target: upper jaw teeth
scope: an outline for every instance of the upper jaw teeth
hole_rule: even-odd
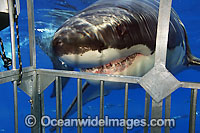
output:
[[[118,71],[122,71],[127,67],[132,64],[135,58],[138,54],[133,54],[135,55],[129,55],[131,56],[127,57],[113,61],[109,63],[102,66],[90,68],[84,69],[82,69],[82,71],[94,73],[99,73],[112,74]]]

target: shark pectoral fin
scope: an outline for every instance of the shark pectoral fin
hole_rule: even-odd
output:
[[[94,99],[98,98],[100,95],[100,90],[99,88],[95,88],[95,86],[91,85],[87,82],[86,81],[82,88],[82,104],[84,105],[89,102],[93,100]],[[65,119],[74,114],[77,110],[77,95],[73,100],[69,107],[68,108],[66,112],[63,116],[63,119]],[[104,90],[104,95],[108,95],[110,91],[108,90]],[[56,127],[51,127],[53,128],[50,128],[51,133],[52,132],[56,130]]]
[[[89,102],[99,97],[100,95],[100,88],[96,87],[98,88],[95,88],[96,86],[91,85],[87,82],[86,81],[82,88],[82,105],[84,105]],[[73,101],[68,108],[66,112],[63,117],[63,119],[68,118],[69,116],[74,114],[77,110],[77,96],[76,96]],[[110,91],[106,90],[104,90],[104,95],[108,95]]]
[[[77,110],[77,95],[73,100],[72,102],[67,109],[67,110],[63,116],[63,119],[65,119],[76,112]],[[87,82],[83,85],[82,89],[82,93],[85,91],[83,90],[87,90],[86,89],[89,85],[89,83]],[[56,129],[56,127],[51,127],[50,130],[50,132],[54,132]]]
[[[67,70],[71,71],[74,69],[71,67],[63,65],[61,61],[59,60],[57,60],[59,59],[55,57],[51,57],[51,60],[53,64],[53,69],[60,70]],[[68,82],[69,80],[69,78],[65,77],[64,77],[61,78],[62,82],[62,91]],[[54,81],[54,85],[53,90],[51,96],[52,98],[56,96],[56,85]]]
[[[67,110],[63,116],[63,119],[65,119],[69,117],[69,116],[74,114],[77,110],[77,95],[73,100],[72,102],[67,109]],[[86,82],[85,83],[82,88],[82,94],[84,94],[84,91],[88,88],[89,84],[90,83]],[[51,127],[50,130],[50,132],[52,132],[56,130],[56,127]],[[83,103],[84,105],[84,102]]]
[[[62,84],[62,91],[64,88],[68,82],[69,78],[63,77],[61,78]],[[53,90],[51,95],[51,99],[52,98],[56,96],[56,84],[54,80]]]

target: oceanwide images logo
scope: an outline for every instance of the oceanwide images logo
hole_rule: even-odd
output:
[[[36,117],[33,115],[27,115],[25,118],[25,125],[29,127],[30,127],[30,128],[35,126],[37,121],[36,122]]]
[[[175,120],[173,119],[151,119],[149,123],[147,123],[146,119],[126,119],[128,120],[122,119],[110,118],[107,116],[104,117],[104,119],[99,119],[99,117],[97,116],[93,118],[90,116],[86,117],[88,118],[76,119],[53,119],[48,116],[43,116],[40,121],[41,125],[45,127],[51,126],[56,127],[54,126],[65,127],[72,127],[76,126],[77,127],[79,125],[83,127],[125,127],[128,129],[132,129],[135,127],[140,127],[151,126],[153,127],[158,126],[162,127],[163,126],[175,127]],[[36,118],[32,115],[28,115],[25,119],[25,124],[29,127],[33,127],[35,126],[37,122]]]

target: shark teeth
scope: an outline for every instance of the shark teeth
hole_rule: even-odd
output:
[[[102,66],[91,68],[82,69],[81,71],[86,72],[95,73],[108,74],[112,74],[116,72],[120,72],[122,71],[132,64],[136,56],[140,55],[142,54],[137,53],[135,54],[133,54],[127,57],[125,57],[112,61],[109,63]]]

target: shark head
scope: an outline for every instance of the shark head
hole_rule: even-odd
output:
[[[156,34],[158,7],[158,3],[154,1],[151,1],[152,4],[142,4],[143,8],[136,6],[141,3],[137,0],[133,1],[127,0],[123,2],[118,0],[113,5],[112,1],[106,1],[102,0],[94,4],[68,20],[57,30],[52,41],[52,48],[55,55],[64,63],[72,67],[77,67],[86,72],[109,74],[116,74],[125,75],[142,76],[153,67],[154,62],[154,58]],[[183,29],[175,12],[172,12],[168,45],[168,50],[172,51],[178,48],[178,56],[176,52],[171,52],[173,57],[174,56],[178,57],[172,62],[169,60],[168,64],[173,65],[174,62],[182,62],[185,54],[184,38]],[[126,5],[128,1],[130,5]],[[145,8],[147,10],[140,10]]]
[[[96,25],[87,24],[81,25],[82,21],[78,19],[73,21],[74,22],[73,27],[69,26],[72,24],[66,25],[65,24],[65,28],[62,28],[57,31],[52,42],[53,51],[56,56],[58,56],[61,61],[72,67],[77,67],[86,72],[98,73],[111,74],[121,74],[127,70],[138,59],[143,57],[148,58],[149,55],[150,57],[152,52],[145,44],[139,44],[131,45],[130,39],[128,33],[122,33],[127,31],[119,31],[112,28],[117,28],[117,26],[113,27],[107,26],[98,29]]]

